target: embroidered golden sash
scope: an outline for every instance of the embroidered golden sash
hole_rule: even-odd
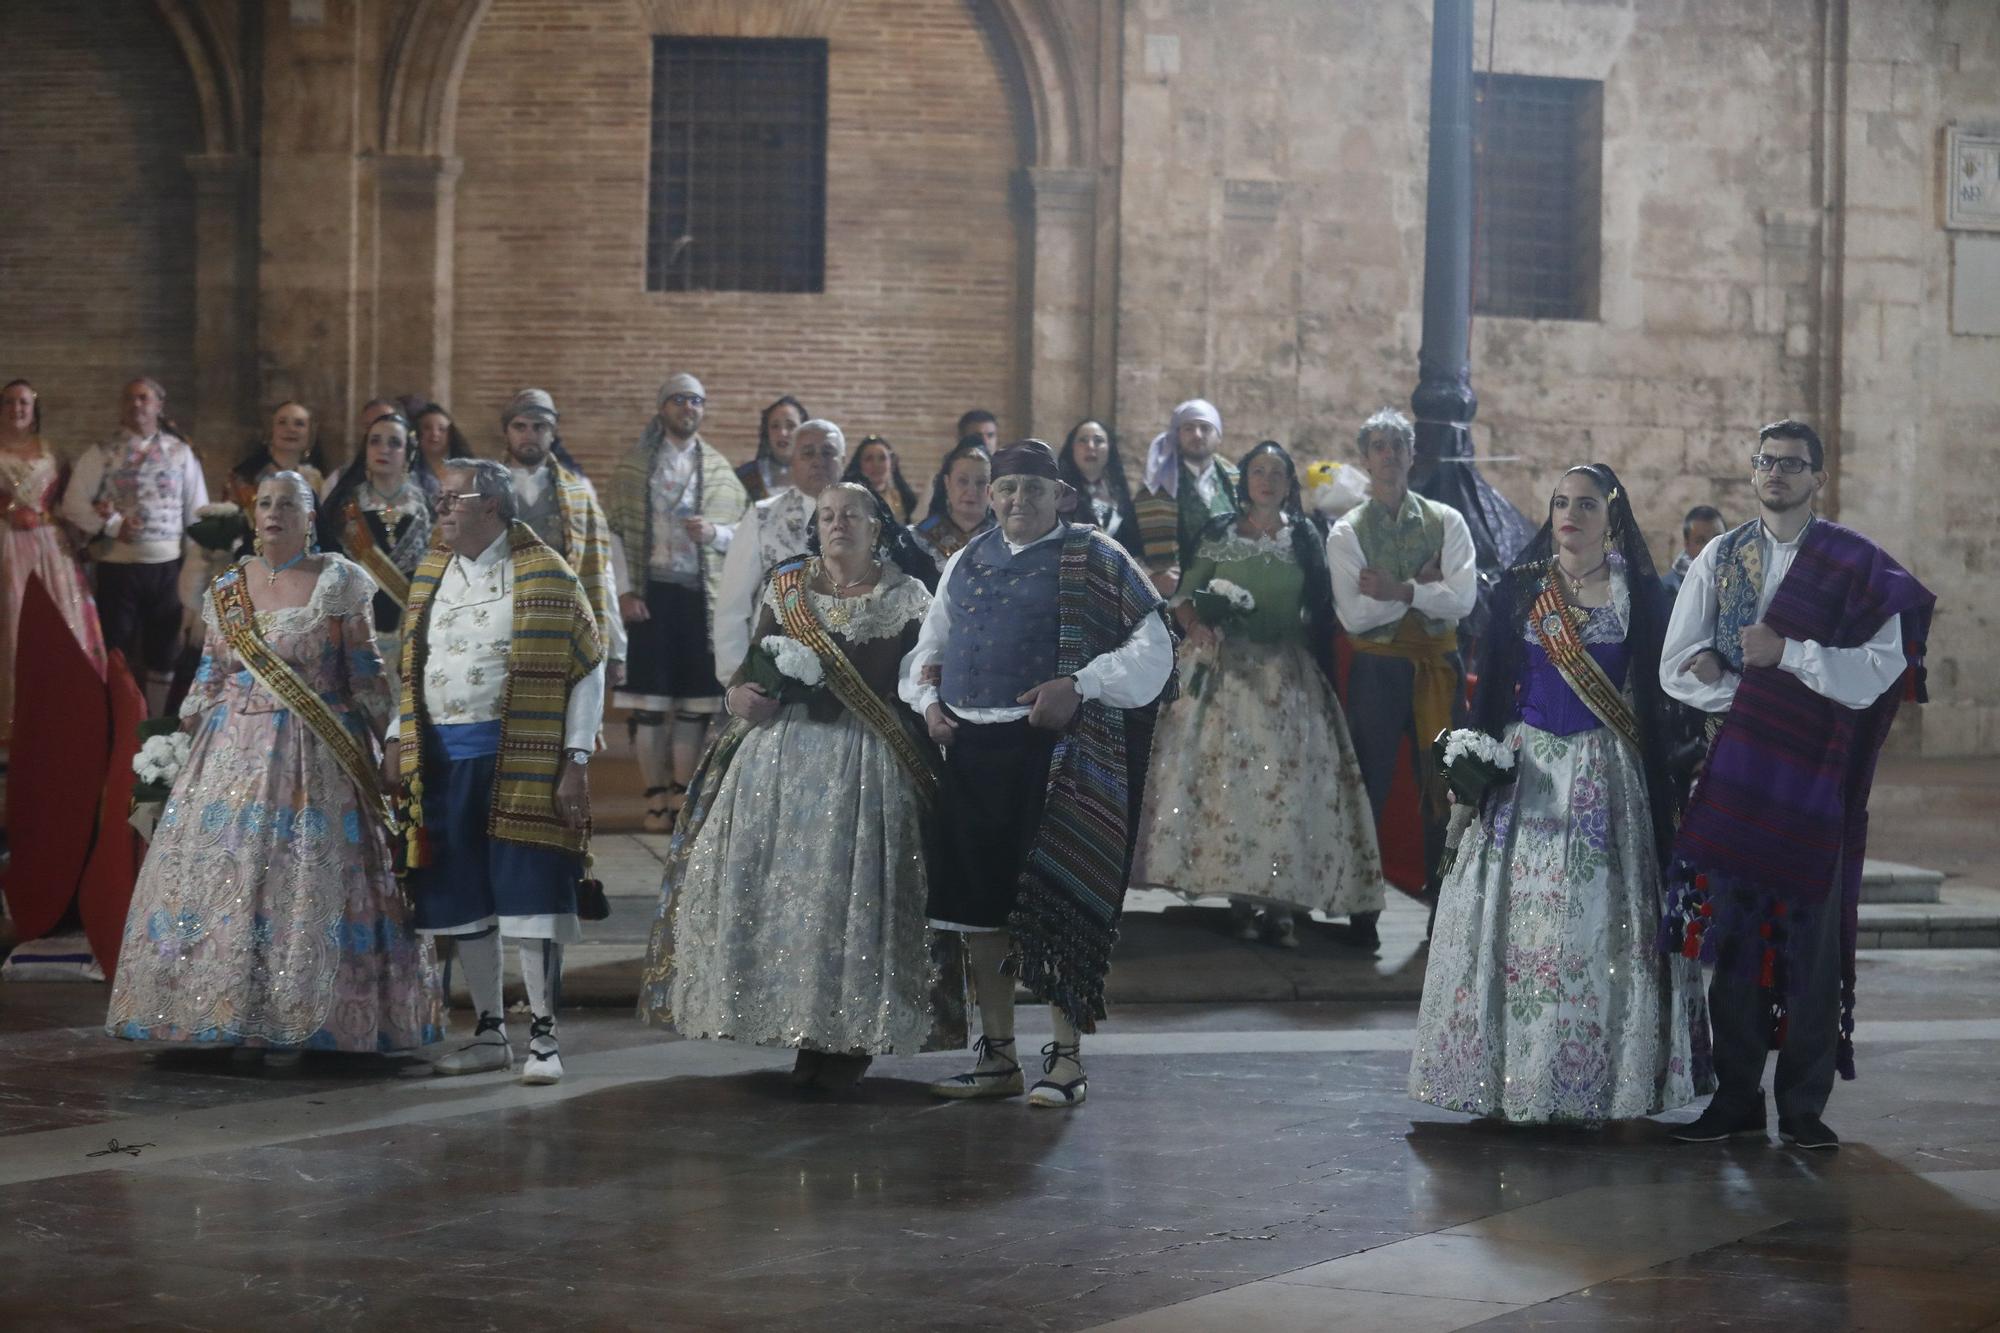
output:
[[[1577,633],[1576,616],[1563,593],[1557,573],[1552,567],[1543,574],[1542,586],[1531,609],[1531,622],[1542,648],[1573,691],[1605,726],[1627,743],[1636,758],[1644,759],[1636,717],[1623,694],[1583,644]]]
[[[350,556],[368,572],[380,591],[390,596],[400,610],[407,610],[410,592],[410,577],[396,567],[388,552],[379,544],[356,499],[349,499],[343,516],[345,523],[345,542]]]
[[[934,801],[939,781],[932,765],[880,696],[867,685],[820,619],[807,594],[811,562],[776,571],[771,577],[785,633],[809,647],[821,661],[827,686],[841,703],[879,735],[907,770],[927,806]]]
[[[328,747],[341,767],[361,791],[364,808],[380,818],[393,836],[396,822],[391,807],[382,792],[377,769],[357,740],[322,697],[270,648],[256,628],[256,610],[239,567],[220,577],[213,589],[221,630],[245,667]]]

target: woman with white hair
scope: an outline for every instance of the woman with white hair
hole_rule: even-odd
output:
[[[281,470],[259,483],[251,520],[259,554],[246,557],[216,580],[203,600],[206,639],[200,669],[180,712],[182,731],[191,738],[132,897],[105,1030],[123,1039],[247,1048],[292,1057],[305,1049],[376,1053],[415,1047],[439,1038],[439,992],[430,947],[414,934],[394,877],[385,804],[379,781],[380,741],[391,715],[390,683],[377,648],[373,614],[374,583],[355,562],[311,547],[314,495],[301,474]]]
[[[783,560],[804,553],[813,521],[814,503],[822,491],[840,478],[848,447],[842,429],[830,420],[814,418],[801,423],[791,434],[788,484],[753,505],[739,521],[723,565],[716,595],[713,629],[716,678],[727,682],[748,652],[761,587],[771,571]]]

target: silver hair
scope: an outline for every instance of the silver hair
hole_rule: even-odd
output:
[[[504,522],[511,523],[518,515],[518,505],[511,472],[506,466],[493,460],[481,458],[448,458],[440,467],[440,472],[460,472],[472,478],[473,492],[482,497],[496,498],[496,514]]]
[[[304,496],[306,513],[313,514],[317,509],[317,496],[310,483],[298,471],[280,470],[266,475],[259,483],[259,487],[273,481],[284,483]]]
[[[1415,435],[1413,425],[1409,418],[1400,411],[1391,407],[1384,407],[1372,414],[1362,425],[1357,435],[1357,447],[1364,452],[1372,436],[1389,435],[1400,443],[1406,452],[1414,452]]]
[[[847,452],[847,441],[840,427],[830,420],[819,418],[811,418],[800,424],[793,432],[794,443],[800,434],[809,431],[821,433],[835,446],[841,457],[845,459]]]

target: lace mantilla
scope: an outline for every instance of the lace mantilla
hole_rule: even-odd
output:
[[[1222,537],[1205,539],[1200,546],[1197,556],[1219,562],[1267,558],[1290,564],[1296,562],[1291,531],[1292,525],[1289,521],[1271,536],[1245,536],[1233,529]]]
[[[852,643],[868,642],[898,636],[912,619],[920,620],[928,610],[931,597],[919,581],[901,572],[893,563],[884,562],[882,578],[875,588],[859,597],[836,598],[813,589],[807,591],[821,620],[836,628],[841,637]],[[762,601],[776,616],[780,612],[773,588],[767,583]],[[845,623],[836,624],[830,614],[838,605],[846,615]]]
[[[1630,587],[1622,560],[1615,554],[1610,557],[1610,582],[1611,600],[1605,606],[1585,608],[1586,614],[1580,637],[1585,644],[1610,644],[1623,642],[1630,622],[1631,606]],[[1531,618],[1522,620],[1524,640],[1530,643],[1540,642]]]

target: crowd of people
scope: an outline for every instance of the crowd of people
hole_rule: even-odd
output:
[[[682,372],[596,484],[566,450],[553,397],[525,388],[502,408],[487,459],[435,402],[370,402],[352,458],[331,470],[305,404],[284,402],[226,481],[243,525],[208,553],[187,540],[211,512],[201,464],[150,378],[125,387],[121,431],[65,467],[44,442],[32,385],[0,390],[7,661],[29,580],[40,583],[93,663],[114,649],[193,741],[137,877],[106,1027],[126,1039],[218,1045],[281,1064],[308,1050],[399,1051],[443,1038],[439,942],[464,970],[475,1030],[434,1065],[442,1075],[511,1070],[502,945],[517,942],[529,1009],[523,1082],[558,1082],[562,953],[606,907],[590,869],[590,781],[609,701],[625,709],[652,832],[672,832],[639,1013],[688,1035],[795,1049],[798,1084],[850,1087],[879,1055],[972,1047],[972,1062],[931,1091],[1073,1109],[1088,1098],[1082,1038],[1106,1017],[1105,982],[1129,885],[1224,902],[1237,937],[1293,948],[1314,913],[1344,945],[1377,947],[1390,845],[1419,847],[1432,931],[1408,1090],[1424,1103],[1513,1122],[1594,1122],[1656,1114],[1716,1093],[1683,1140],[1764,1132],[1764,1055],[1775,1046],[1778,1128],[1801,1147],[1836,1145],[1821,1117],[1836,1073],[1852,1074],[1855,918],[1872,765],[1902,697],[1919,697],[1932,596],[1876,545],[1812,511],[1827,474],[1822,442],[1802,421],[1767,425],[1745,456],[1760,512],[1734,530],[1709,506],[1688,513],[1673,570],[1656,575],[1628,486],[1601,462],[1557,475],[1538,535],[1483,579],[1465,517],[1411,488],[1415,428],[1389,408],[1360,424],[1354,464],[1367,484],[1323,512],[1279,440],[1225,458],[1222,415],[1202,398],[1181,403],[1129,474],[1110,422],[1004,445],[993,413],[965,414],[922,516],[895,449],[780,396],[761,413],[755,456],[737,466],[702,438],[706,389]],[[1507,778],[1466,796],[1443,765],[1468,732],[1498,747]],[[1050,1006],[1053,1035],[1031,1075],[1014,1042],[1017,986]],[[184,640],[202,644],[177,691]]]

